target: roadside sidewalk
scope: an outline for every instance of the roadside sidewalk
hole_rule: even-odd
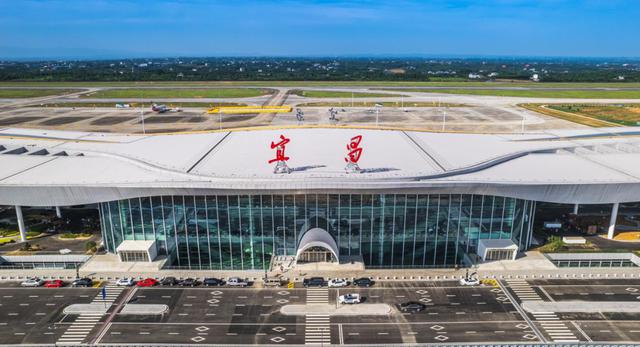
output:
[[[477,272],[478,277],[482,279],[494,278],[499,279],[519,278],[523,279],[580,278],[640,278],[640,267],[590,267],[558,268],[543,255],[537,252],[527,252],[527,255],[516,260],[499,261],[482,264],[476,267],[468,269],[470,273]],[[144,278],[151,277],[159,279],[168,276],[173,276],[177,278],[195,278],[214,277],[221,278],[238,277],[256,282],[265,277],[265,272],[259,270],[237,271],[231,270],[163,270],[157,269],[147,263],[119,263],[112,266],[105,264],[101,267],[92,266],[88,264],[80,268],[79,272],[81,277],[88,277],[98,280],[112,280],[125,277]],[[368,277],[378,281],[437,280],[456,280],[466,276],[467,268],[425,269],[372,269],[356,270],[351,267],[344,270],[335,270],[303,271],[294,268],[283,272],[268,272],[268,277],[278,277],[284,280],[298,282],[305,277],[320,276],[327,278],[351,278]],[[20,280],[29,277],[72,279],[76,276],[75,270],[47,269],[34,269],[30,270],[0,270],[0,281],[13,280]]]

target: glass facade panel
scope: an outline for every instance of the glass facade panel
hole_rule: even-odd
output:
[[[123,240],[156,240],[157,253],[168,255],[170,267],[179,268],[206,269],[260,270],[269,268],[273,255],[295,256],[302,236],[310,229],[319,228],[326,230],[335,240],[339,250],[339,257],[344,261],[361,259],[368,268],[444,267],[463,264],[464,254],[474,254],[481,238],[510,238],[523,249],[527,241],[532,202],[517,199],[492,196],[449,194],[281,194],[275,195],[165,196],[136,198],[100,204],[101,227],[107,250],[113,252]]]

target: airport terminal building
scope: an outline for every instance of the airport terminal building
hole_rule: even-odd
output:
[[[152,254],[167,258],[166,268],[262,270],[269,267],[274,256],[290,256],[298,262],[339,262],[362,261],[367,268],[427,268],[465,265],[482,259],[507,259],[531,246],[537,204],[552,203],[570,206],[596,204],[610,208],[609,233],[612,237],[617,219],[640,216],[640,209],[634,202],[640,201],[640,132],[632,128],[593,129],[516,135],[484,135],[341,128],[285,128],[265,130],[156,135],[128,135],[13,129],[0,129],[0,205],[29,206],[67,206],[93,203],[99,208],[104,247],[109,252],[126,254],[126,259],[147,259]],[[141,253],[124,247],[136,243],[154,248],[152,252]]]

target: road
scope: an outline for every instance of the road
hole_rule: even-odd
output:
[[[63,308],[72,303],[88,303],[100,299],[100,288],[17,288],[14,282],[0,285],[0,342],[8,344],[45,343],[65,342],[70,343],[130,343],[213,344],[307,344],[319,343],[344,344],[494,342],[564,342],[585,341],[608,342],[615,341],[640,342],[640,314],[603,313],[599,314],[573,313],[527,313],[522,310],[521,303],[525,300],[560,301],[567,300],[606,301],[639,301],[640,280],[611,280],[515,280],[501,281],[498,286],[465,287],[450,281],[379,282],[370,288],[306,289],[297,284],[294,288],[253,288],[199,287],[109,288],[112,298],[108,298],[109,313],[98,317],[67,316],[62,313]],[[349,316],[325,316],[318,313],[304,316],[288,316],[279,311],[285,305],[323,304],[335,306],[337,295],[358,292],[366,301],[361,304],[386,303],[393,309],[389,315]],[[170,309],[163,316],[132,316],[117,314],[124,303],[141,304],[166,304]],[[426,310],[415,313],[402,313],[397,306],[405,301],[418,301],[426,304]]]

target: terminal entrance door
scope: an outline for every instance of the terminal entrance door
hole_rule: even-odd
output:
[[[297,260],[298,263],[328,262],[336,262],[337,260],[334,256],[332,252],[325,248],[320,246],[311,247],[306,249],[298,255]]]

